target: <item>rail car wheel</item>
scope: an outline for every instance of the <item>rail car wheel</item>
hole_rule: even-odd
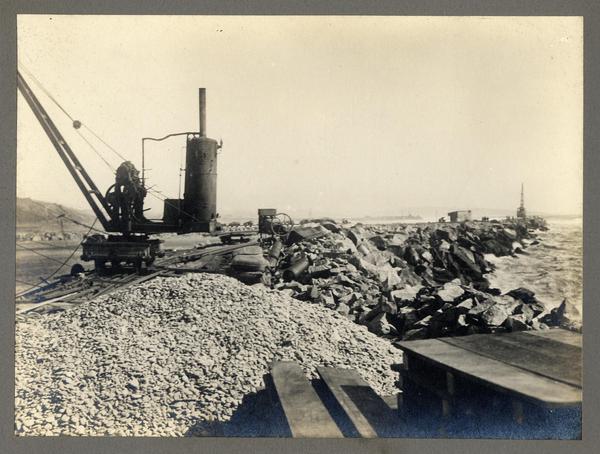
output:
[[[71,267],[70,274],[72,276],[76,276],[77,274],[84,273],[85,271],[84,267],[81,264],[77,263]]]

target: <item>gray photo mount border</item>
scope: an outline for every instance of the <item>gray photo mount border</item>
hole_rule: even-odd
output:
[[[68,0],[4,0],[0,2],[1,66],[0,104],[2,111],[0,131],[3,142],[0,188],[2,206],[0,252],[4,258],[1,277],[2,311],[0,322],[2,341],[0,404],[0,452],[9,453],[149,453],[187,453],[216,452],[239,453],[320,452],[349,454],[354,452],[447,454],[456,452],[548,453],[560,452],[579,453],[594,452],[600,444],[599,426],[600,374],[599,306],[594,297],[600,293],[599,227],[600,223],[600,153],[600,134],[598,110],[600,106],[600,27],[598,1],[532,0],[473,0],[333,1],[284,2],[275,0],[223,1],[97,0],[93,2]],[[14,315],[16,164],[16,14],[51,14],[258,15],[331,15],[494,16],[583,16],[584,20],[584,328],[584,362],[583,441],[536,441],[380,439],[374,440],[315,440],[216,438],[14,437]]]

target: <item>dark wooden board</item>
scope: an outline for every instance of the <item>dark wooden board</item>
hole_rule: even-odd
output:
[[[581,389],[577,387],[556,381],[540,375],[535,374],[513,366],[463,349],[436,339],[400,342],[398,346],[408,355],[414,355],[437,366],[461,376],[515,397],[526,399],[538,405],[547,407],[576,406],[581,404]]]
[[[293,437],[332,438],[339,438],[343,437],[342,433],[319,398],[316,392],[308,380],[300,366],[292,362],[276,362],[271,367],[271,374],[275,388],[283,409]]]
[[[523,332],[504,334],[482,334],[459,337],[440,338],[439,340],[449,344],[534,373],[581,388],[581,348],[547,338],[529,335]]]
[[[388,405],[354,370],[323,367],[319,367],[317,371],[362,438],[374,438],[379,436],[378,427],[386,428],[389,423],[392,413]]]
[[[566,343],[575,346],[582,347],[582,334],[560,328],[552,328],[547,330],[537,330],[527,331],[526,334],[540,337],[545,338],[549,338],[556,341]]]

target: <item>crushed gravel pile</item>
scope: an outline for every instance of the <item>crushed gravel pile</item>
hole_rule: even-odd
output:
[[[316,366],[352,367],[381,395],[394,394],[396,374],[390,370],[390,365],[401,361],[401,353],[384,340],[327,308],[295,300],[279,292],[256,286],[248,287],[227,276],[190,274],[174,278],[159,278],[66,311],[16,322],[16,433],[26,435],[141,435],[174,436],[185,435],[193,425],[204,422],[229,420],[246,395],[263,387],[263,377],[273,360],[293,360],[300,364],[310,377],[316,377]]]

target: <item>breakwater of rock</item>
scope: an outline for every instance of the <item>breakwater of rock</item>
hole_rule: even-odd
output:
[[[300,227],[291,232],[272,276],[272,286],[298,299],[327,307],[362,325],[366,325],[371,332],[383,336],[406,340],[458,335],[540,329],[558,325],[579,331],[578,309],[566,301],[551,312],[527,288],[515,288],[503,294],[491,286],[486,276],[495,266],[485,258],[486,254],[505,256],[525,253],[528,246],[538,244],[537,233],[547,229],[545,220],[531,217],[528,221],[510,220],[493,222],[441,223],[406,225],[359,225],[344,227],[328,220]]]

